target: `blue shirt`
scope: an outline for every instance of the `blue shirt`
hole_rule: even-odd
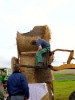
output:
[[[16,94],[19,95],[25,95],[25,97],[29,98],[29,89],[28,84],[26,78],[22,73],[18,72],[15,72],[9,76],[7,82],[7,89],[9,96],[16,95]]]
[[[46,40],[42,39],[38,39],[36,42],[36,45],[39,46],[37,47],[42,46],[42,48],[50,47],[50,45]]]

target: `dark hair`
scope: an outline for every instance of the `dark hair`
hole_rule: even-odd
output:
[[[14,71],[19,71],[20,69],[20,64],[16,64],[13,66],[13,71],[16,72]]]
[[[36,40],[32,40],[30,43],[30,44],[35,45],[36,45]]]

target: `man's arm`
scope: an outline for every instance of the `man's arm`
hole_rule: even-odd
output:
[[[41,45],[38,47],[38,51],[42,50],[42,46]]]
[[[7,91],[9,95],[9,97],[11,97],[9,87],[9,81],[8,83],[9,79],[8,78],[7,85]]]
[[[28,99],[29,97],[29,89],[27,80],[25,76],[23,75],[22,74],[21,80],[24,92],[26,98],[24,99]]]

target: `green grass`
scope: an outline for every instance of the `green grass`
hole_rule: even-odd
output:
[[[75,91],[75,74],[54,74],[55,80],[53,83],[54,88],[53,86],[54,90],[54,100],[70,100],[68,99],[69,97],[69,96],[74,89]]]
[[[55,80],[75,80],[75,74],[62,74],[54,73]]]

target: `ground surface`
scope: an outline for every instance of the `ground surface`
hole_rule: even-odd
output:
[[[63,69],[65,70],[53,71],[53,73],[65,74],[75,74],[75,69]]]

